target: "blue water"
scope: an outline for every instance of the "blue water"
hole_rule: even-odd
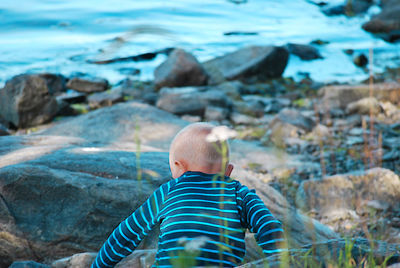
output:
[[[366,15],[353,18],[340,17],[326,17],[318,7],[304,0],[250,0],[246,3],[237,5],[225,0],[177,0],[171,1],[149,0],[144,1],[124,0],[105,1],[97,0],[0,0],[0,85],[15,75],[26,72],[50,72],[61,73],[67,76],[79,72],[106,78],[113,84],[127,77],[126,72],[121,72],[123,68],[138,68],[142,72],[133,78],[145,80],[152,79],[154,68],[166,58],[161,55],[149,62],[129,62],[106,65],[87,64],[87,60],[130,56],[168,47],[180,47],[192,52],[201,62],[248,45],[283,45],[289,42],[308,43],[315,39],[323,39],[330,44],[318,47],[325,59],[308,62],[302,61],[297,56],[292,56],[283,76],[299,77],[298,72],[308,72],[316,81],[358,81],[366,78],[368,74],[353,64],[351,56],[344,54],[343,49],[354,49],[357,53],[367,53],[371,47],[374,51],[374,71],[381,71],[386,66],[400,66],[400,45],[386,43],[361,30],[362,23],[368,20],[370,15],[379,11],[379,7],[372,7]],[[233,31],[257,32],[259,35],[237,36],[225,36],[224,33]],[[117,43],[116,38],[125,41]]]

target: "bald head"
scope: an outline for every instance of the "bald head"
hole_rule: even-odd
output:
[[[194,123],[181,130],[175,137],[171,144],[170,151],[170,165],[172,174],[174,178],[178,177],[187,171],[199,171],[205,173],[219,173],[223,168],[223,159],[221,153],[222,146],[220,142],[209,142],[205,139],[211,132],[214,127],[213,125],[205,123]]]

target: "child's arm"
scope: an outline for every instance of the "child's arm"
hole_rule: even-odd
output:
[[[154,226],[158,220],[158,214],[164,202],[164,199],[167,193],[167,184],[164,184],[154,192],[152,196],[140,207],[132,214],[122,222],[118,226],[112,233],[102,247],[91,267],[94,268],[113,267],[122,259],[131,253]]]
[[[284,240],[282,224],[273,216],[264,203],[256,194],[254,190],[249,190],[246,186],[240,185],[237,196],[238,200],[238,208],[240,213],[242,225],[250,230],[251,232],[256,233],[255,237],[264,254],[268,256],[279,253],[286,250],[284,247]]]

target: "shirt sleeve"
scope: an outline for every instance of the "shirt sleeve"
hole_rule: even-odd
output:
[[[137,209],[127,218],[118,225],[103,245],[91,267],[92,268],[114,267],[119,261],[129,255],[138,246],[140,242],[154,226],[158,221],[158,215],[165,200],[169,183],[163,185],[154,192],[141,207]]]
[[[239,210],[242,226],[249,229],[251,232],[255,233],[255,237],[258,244],[262,249],[264,254],[268,257],[272,255],[286,251],[284,247],[284,231],[281,222],[275,218],[256,193],[255,190],[249,190],[245,185],[241,185],[238,187],[237,198],[238,210]]]

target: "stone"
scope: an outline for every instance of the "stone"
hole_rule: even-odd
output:
[[[102,108],[68,120],[59,122],[53,126],[41,132],[42,135],[61,136],[82,139],[90,143],[119,146],[121,150],[136,150],[135,133],[139,135],[140,141],[142,146],[142,150],[146,150],[146,146],[158,149],[156,150],[169,150],[169,143],[175,134],[188,123],[171,114],[146,104],[137,102],[127,102],[118,104],[108,107]]]
[[[289,99],[285,98],[275,98],[273,99],[269,99],[271,100],[266,103],[266,106],[264,110],[265,113],[279,113],[281,110],[290,106],[291,102]]]
[[[13,262],[9,267],[10,268],[50,268],[50,266],[43,264],[32,261],[15,261],[17,262]]]
[[[7,81],[5,87],[0,90],[0,117],[17,128],[23,128],[30,127],[49,122],[56,115],[58,107],[56,99],[50,95],[49,89],[45,80],[38,75],[32,75],[24,74],[13,77],[11,80]]]
[[[345,5],[339,5],[331,6],[333,5],[329,5],[327,6],[322,8],[322,11],[325,15],[330,16],[334,16],[341,15],[345,14]]]
[[[69,93],[64,93],[57,96],[56,98],[57,100],[65,102],[69,104],[83,103],[87,101],[87,95],[82,93],[76,92],[67,92]]]
[[[367,12],[370,7],[374,4],[373,0],[347,0],[346,5],[346,13],[349,17],[350,16],[361,14]]]
[[[276,115],[273,121],[271,122],[270,127],[274,127],[272,126],[278,121],[279,121],[293,125],[307,132],[311,132],[315,125],[315,124],[314,120],[307,116],[303,115],[300,111],[293,109],[283,109],[280,113]]]
[[[323,58],[319,52],[318,49],[310,45],[307,45],[290,43],[286,45],[286,46],[289,52],[299,57],[303,60],[310,61],[310,60],[321,59]]]
[[[256,117],[258,118],[263,117],[264,113],[265,106],[263,102],[259,100],[255,99],[251,100],[251,99],[244,100],[246,101],[234,101],[233,104],[233,110],[236,112],[247,115],[252,117]]]
[[[399,211],[400,207],[400,179],[395,173],[390,170],[379,168],[375,168],[369,170],[364,173],[353,175],[338,175],[325,178],[321,180],[310,180],[302,182],[297,192],[296,201],[297,206],[304,211],[315,210],[318,214],[318,218],[328,224],[336,220],[332,216],[334,211],[359,211],[363,204],[372,204],[371,201],[382,205],[391,211]]]
[[[391,0],[384,4],[381,13],[374,16],[367,22],[362,25],[363,29],[374,34],[388,42],[394,42],[400,38],[400,33],[399,35],[400,27],[400,5],[399,1],[395,0]]]
[[[376,98],[372,98],[368,97],[369,98],[364,98],[354,102],[348,104],[346,108],[346,113],[351,114],[355,113],[363,115],[367,115],[373,113],[371,114],[376,115],[383,111],[380,105],[380,104]]]
[[[343,85],[325,86],[319,90],[319,96],[323,98],[320,102],[322,108],[327,109],[338,108],[345,109],[349,103],[365,98],[370,96],[370,89],[369,85],[365,84],[361,84],[359,85]],[[379,101],[389,101],[395,105],[400,103],[400,83],[392,82],[394,83],[377,83],[373,85],[373,96]]]
[[[143,102],[154,106],[158,98],[158,95],[152,82],[146,82],[127,79],[124,79],[115,86],[112,90],[114,92],[122,95],[124,100],[135,100]]]
[[[90,93],[101,92],[106,91],[109,85],[107,80],[106,79],[98,78],[92,78],[74,77],[69,80],[66,85],[67,88],[75,90],[79,92],[86,93]]]
[[[5,127],[5,126],[0,123],[0,136],[3,136],[10,135],[10,133],[9,129]]]
[[[231,105],[231,100],[223,92],[216,90],[207,90],[206,88],[186,87],[180,88],[164,88],[160,91],[158,100],[156,106],[161,109],[177,115],[181,115],[185,114],[202,116],[203,118],[205,111],[206,107],[210,105],[213,106],[225,108],[229,108]]]
[[[236,112],[232,112],[230,116],[230,119],[234,125],[249,125],[256,124],[257,122],[255,118],[247,115]]]
[[[193,55],[187,52],[182,49],[175,49],[162,64],[157,67],[154,72],[154,81],[156,88],[169,87],[199,86],[206,85],[208,80],[208,76],[202,65],[201,65]]]
[[[210,76],[212,83],[218,84],[228,80],[239,80],[243,82],[257,80],[263,80],[280,77],[285,69],[288,61],[289,55],[288,51],[284,47],[268,46],[250,46],[211,60],[206,62],[203,64]]]
[[[220,122],[228,118],[229,117],[229,113],[228,109],[224,108],[211,106],[207,106],[205,110],[204,119],[207,121],[215,121]]]
[[[242,99],[241,94],[243,90],[244,85],[239,81],[233,80],[235,81],[227,81],[215,86],[216,87],[212,87],[209,89],[213,89],[221,91],[228,96],[234,100],[240,100]]]
[[[46,83],[49,90],[49,93],[54,96],[57,96],[66,91],[66,84],[67,80],[63,75],[50,73],[43,73],[38,75],[40,76],[40,77],[46,80]]]
[[[361,55],[357,55],[353,60],[354,64],[359,67],[364,67],[368,64],[369,60],[368,60],[367,56],[364,55],[366,54],[359,54]]]
[[[91,94],[88,98],[88,103],[90,107],[90,108],[95,109],[102,107],[114,105],[115,104],[124,101],[124,98],[121,92],[112,90],[110,91],[95,93]]]

